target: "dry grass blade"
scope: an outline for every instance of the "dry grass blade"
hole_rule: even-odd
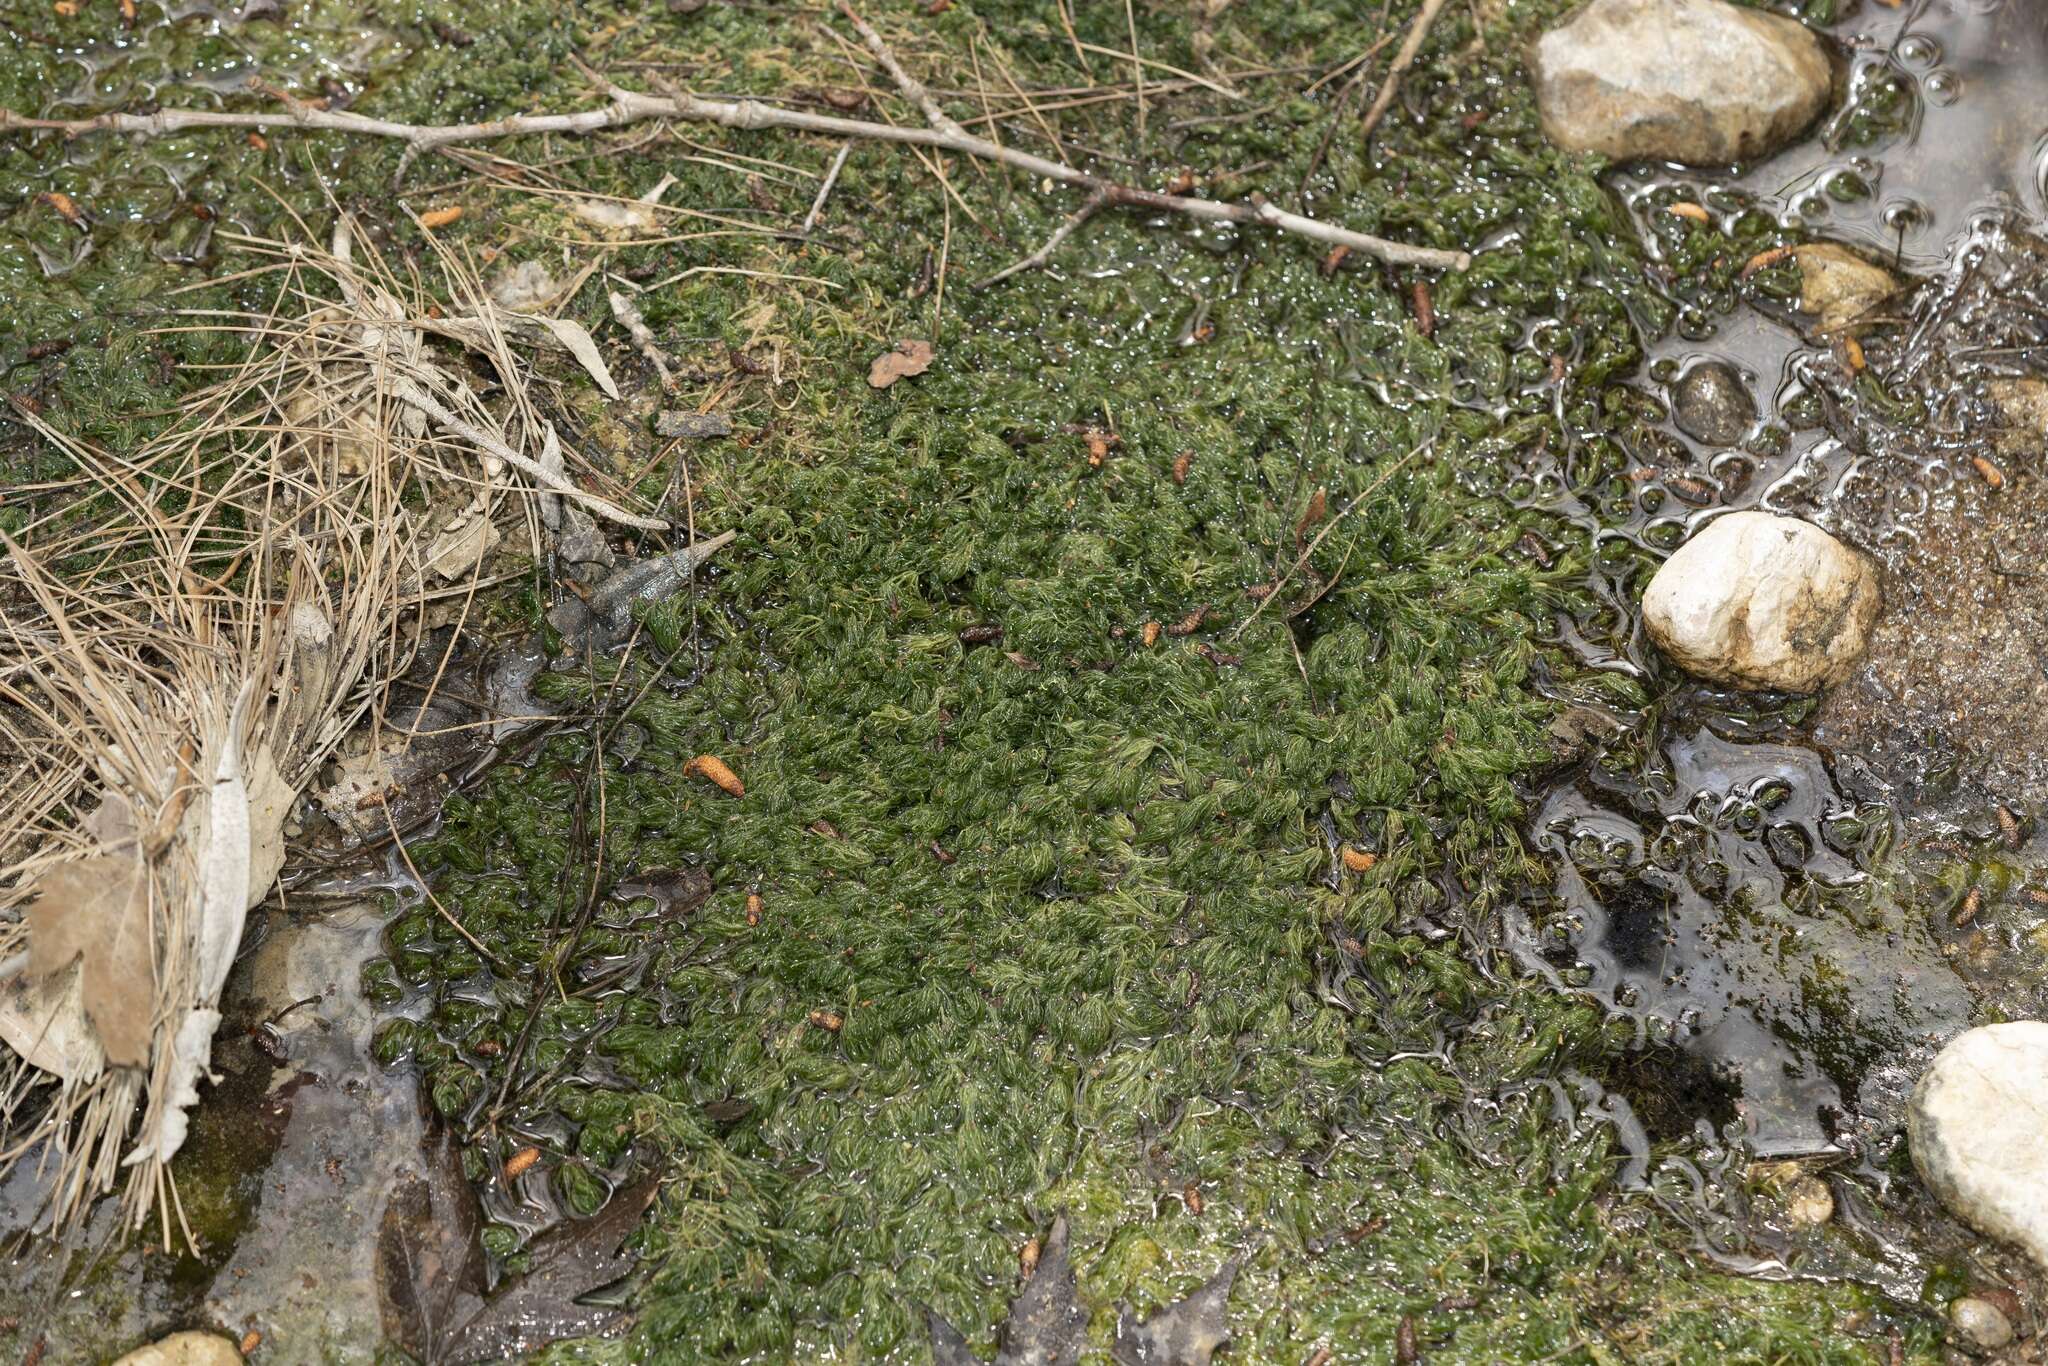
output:
[[[375,727],[382,681],[404,672],[424,628],[419,613],[464,578],[471,594],[504,519],[538,544],[540,491],[632,525],[666,527],[585,489],[566,473],[576,464],[526,395],[527,366],[508,338],[532,335],[533,317],[500,315],[462,260],[443,257],[453,315],[432,320],[418,284],[364,252],[344,216],[331,248],[236,238],[278,281],[277,305],[265,315],[186,315],[187,325],[239,335],[248,355],[224,380],[193,395],[166,433],[125,455],[94,448],[26,415],[43,438],[71,461],[88,493],[29,522],[0,561],[0,1036],[14,1055],[0,1077],[0,1164],[38,1153],[44,1226],[74,1225],[94,1200],[121,1185],[131,1226],[155,1214],[168,1244],[177,1203],[166,1165],[182,1144],[208,1066],[222,988],[250,911],[282,866],[284,820],[315,772],[365,718]],[[486,405],[448,343],[486,356],[500,393]],[[449,509],[459,509],[462,544],[451,550]]]

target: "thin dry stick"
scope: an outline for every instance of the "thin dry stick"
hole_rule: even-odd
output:
[[[1257,194],[1247,202],[1224,202],[1167,194],[1122,185],[1077,168],[967,134],[915,127],[900,127],[771,106],[752,99],[720,100],[686,95],[654,96],[602,82],[613,103],[606,108],[571,114],[520,116],[483,123],[438,126],[414,125],[295,105],[278,114],[244,114],[197,110],[163,110],[147,115],[113,113],[77,120],[32,119],[0,108],[0,131],[37,129],[77,136],[108,131],[160,135],[204,127],[264,128],[285,124],[399,139],[414,154],[468,141],[545,132],[585,133],[651,119],[676,119],[754,131],[780,129],[939,148],[1017,167],[1033,176],[1091,191],[1106,190],[1114,202],[1212,221],[1269,227],[1330,245],[1342,245],[1391,264],[1463,271],[1470,266],[1470,253],[1400,243],[1284,211]]]
[[[387,803],[379,802],[392,836],[393,842],[414,881],[430,904],[472,948],[502,974],[509,974],[509,970],[503,961],[471,933],[439,900],[412,860]]]
[[[800,233],[807,234],[813,230],[822,212],[851,151],[852,143],[848,142],[841,146],[828,171],[814,201],[801,226]]]
[[[1398,92],[1402,77],[1417,57],[1431,26],[1447,0],[1425,0],[1389,68],[1387,76],[1377,96],[1364,117],[1361,128],[1361,142],[1369,142],[1375,129]]]
[[[652,331],[637,306],[618,288],[608,289],[608,301],[614,316],[628,332],[636,347],[655,369],[663,391],[673,388],[674,382],[667,357],[660,347]]]
[[[1435,438],[1428,438],[1413,448],[1376,477],[1367,488],[1345,506],[1302,551],[1296,560],[1277,581],[1251,614],[1224,638],[1226,644],[1235,640],[1258,619],[1268,605],[1281,596],[1281,591],[1304,566],[1327,537],[1350,515],[1397,473],[1431,445]]]
[[[1066,0],[1056,0],[1056,5],[1062,26],[1073,47],[1077,62],[1092,87],[1095,83],[1091,65],[1089,64],[1071,19]]]
[[[1209,215],[1192,207],[1198,205],[1234,211],[1245,206],[1219,204],[1214,201],[1196,200],[1128,187],[966,135],[963,130],[962,139],[982,145],[977,154],[1073,184],[1086,185],[1104,202],[1070,220],[1054,238],[1061,240],[1102,206],[1111,204],[1166,208],[1199,216]],[[936,133],[944,133],[940,121],[953,130],[961,127],[944,114],[924,86],[906,72],[880,35],[861,19],[846,0],[839,0],[841,10],[856,28],[871,51],[900,86],[903,94],[924,109]],[[1338,238],[1319,236],[1322,232],[1335,231],[1347,238],[1359,236],[1276,208],[1260,195],[1251,195],[1252,218],[1226,215],[1236,222],[1256,221],[1336,243]],[[1431,264],[1413,254],[1421,252],[1454,269],[1463,270],[1470,264],[1469,254],[1403,246],[1374,238],[1375,247],[1355,247],[1392,264]],[[1048,256],[1057,239],[1038,253]],[[1388,247],[1398,247],[1400,254],[1389,254]]]
[[[921,109],[931,127],[938,131],[962,137],[967,136],[961,126],[947,115],[928,89],[904,68],[881,36],[844,0],[840,0],[838,8],[860,36],[870,52],[894,80],[901,92]]]
[[[1139,55],[1139,47],[1132,0],[1124,0],[1128,35],[1131,46],[1131,58],[1137,105],[1137,140],[1141,147],[1146,141],[1148,106],[1144,81],[1144,64]]]
[[[1306,194],[1309,185],[1325,159],[1332,141],[1352,98],[1370,71],[1369,61],[1391,41],[1391,33],[1379,38],[1349,65],[1357,65],[1356,73],[1341,88],[1335,101],[1329,123],[1301,180],[1300,192]]]
[[[1112,201],[1107,191],[1097,190],[1050,235],[1036,251],[972,285],[975,290],[985,289],[1014,275],[1045,265],[1055,251],[1070,235]]]

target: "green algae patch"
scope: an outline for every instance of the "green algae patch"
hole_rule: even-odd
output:
[[[1057,125],[1137,181],[1196,167],[1217,193],[1302,184],[1319,217],[1440,247],[1497,246],[1443,279],[1325,258],[1302,241],[1135,216],[1098,217],[1042,272],[978,293],[964,287],[1041,242],[1075,203],[998,169],[947,163],[954,196],[902,151],[857,147],[810,244],[686,218],[612,263],[648,283],[705,265],[797,277],[698,273],[641,299],[690,388],[734,416],[736,439],[675,448],[565,374],[556,409],[568,437],[732,544],[688,596],[648,613],[635,653],[547,675],[542,695],[592,717],[486,777],[410,855],[491,963],[429,906],[399,911],[363,986],[391,1010],[374,1047],[470,1139],[469,1175],[495,1189],[484,1245],[509,1272],[545,1224],[591,1211],[636,1170],[663,1174],[627,1344],[559,1348],[558,1358],[924,1360],[927,1305],[988,1352],[1018,1281],[1019,1251],[1066,1211],[1093,1343],[1106,1349],[1120,1304],[1150,1313],[1244,1254],[1231,1304],[1236,1360],[1387,1357],[1403,1325],[1429,1360],[1874,1361],[1899,1340],[1931,1354],[1939,1332],[1855,1286],[1739,1280],[1707,1270],[1677,1167],[1651,1178],[1605,1082],[1631,1074],[1628,1032],[1510,965],[1498,911],[1536,877],[1520,838],[1526,784],[1554,758],[1558,684],[1642,702],[1636,683],[1580,673],[1549,647],[1559,613],[1587,613],[1588,537],[1518,504],[1537,455],[1601,407],[1675,309],[1646,279],[1628,220],[1591,172],[1542,145],[1516,55],[1554,3],[1446,15],[1369,158],[1340,129],[1321,155],[1336,86],[1296,99],[1304,77],[1247,78],[1262,114],[1207,97],[1157,101],[1140,143],[1128,100],[1085,107]],[[738,94],[844,86],[851,76],[813,14],[606,5],[569,20],[552,7],[443,6],[408,15],[407,56],[360,79],[364,112],[445,121],[590,101],[558,78],[564,54],[651,61]],[[80,264],[76,293],[34,286],[35,252],[0,258],[8,287],[41,300],[4,342],[22,383],[88,424],[148,405],[116,320],[152,297],[93,293],[166,266],[161,234],[193,230],[137,198],[124,212],[134,243]],[[833,144],[684,128],[707,161],[553,140],[494,148],[594,192],[635,197],[672,169],[671,203],[733,220],[804,208]],[[251,224],[280,222],[248,186],[281,156],[287,205],[324,222],[313,166],[401,243],[417,230],[387,205],[398,149],[320,135],[265,149],[194,136],[145,153],[197,157]],[[876,14],[920,70],[970,52],[1036,86],[1074,83],[1074,54],[1050,9],[966,4]],[[1146,17],[1148,53],[1193,68],[1199,39],[1268,65],[1333,69],[1372,40],[1341,7],[1261,5],[1200,26],[1189,13]],[[464,203],[448,241],[558,268],[593,238],[557,201],[437,163],[409,183],[461,180],[409,204]],[[62,239],[28,200],[52,175],[48,149],[7,151],[20,231]],[[936,344],[930,371],[874,392],[867,364],[905,337]],[[504,1199],[503,1163],[536,1146],[545,1178]],[[1684,1169],[1739,1184],[1728,1150],[1692,1145]],[[1124,45],[1122,15],[1076,14],[1082,42]],[[715,754],[745,783],[738,798],[685,770]],[[632,888],[689,874],[703,893],[664,902]],[[596,330],[608,315],[595,287],[566,310]],[[32,343],[83,328],[71,351],[28,362]],[[1621,462],[1610,449],[1573,474],[1589,490]]]

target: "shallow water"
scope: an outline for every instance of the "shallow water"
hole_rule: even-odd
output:
[[[1556,642],[1588,664],[1650,683],[1656,702],[1635,712],[1579,695],[1579,761],[1532,805],[1531,843],[1557,871],[1524,905],[1526,963],[1629,1020],[1642,1043],[1643,1075],[1603,1082],[1577,1073],[1551,1084],[1555,1124],[1569,1136],[1607,1129],[1628,1158],[1621,1175],[1700,1223],[1703,1243],[1727,1264],[1758,1272],[1859,1276],[1909,1299],[1929,1258],[1926,1231],[1873,1206],[1855,1220],[1879,1231],[1855,1257],[1826,1241],[1770,1245],[1769,1218],[1727,1206],[1750,1155],[1819,1154],[1836,1162],[1837,1203],[1854,1211],[1898,1153],[1888,1134],[1918,1058],[2007,984],[1995,960],[1978,972],[1928,915],[1927,896],[1957,865],[1900,870],[1898,855],[1947,832],[1953,816],[1909,812],[1880,785],[1857,781],[1810,742],[1808,709],[1704,695],[1665,673],[1636,630],[1632,604],[1653,556],[1721,506],[1800,506],[1827,519],[1845,516],[1861,459],[1817,412],[1815,369],[1830,358],[1783,320],[1732,300],[1682,300],[1675,329],[1651,337],[1640,420],[1587,423],[1576,446],[1537,458],[1520,501],[1554,511],[1602,539],[1592,610],[1555,623]],[[173,1275],[135,1252],[86,1285],[74,1314],[110,1285],[134,1310],[106,1321],[109,1339],[128,1341],[191,1314],[267,1330],[278,1341],[336,1341],[375,1316],[361,1277],[363,1217],[416,1140],[412,1070],[371,1060],[368,1024],[422,1019],[425,996],[398,990],[366,1005],[352,963],[408,952],[372,909],[354,908],[282,917],[235,987],[256,1019],[317,994],[277,1027],[289,1065],[244,1059],[259,1098],[288,1100],[241,1171],[286,1198],[242,1201],[221,1222],[222,1239]],[[1809,143],[1727,180],[1627,168],[1610,181],[1646,228],[1672,193],[1842,235],[1937,275],[1960,255],[1986,209],[2042,210],[2039,48],[1977,42],[1982,14],[1938,5],[1864,9],[1836,30],[1859,49],[1852,86],[1869,93],[1899,82],[1923,93],[1907,119],[1888,114],[1837,147]],[[1547,356],[1573,346],[1561,323],[1515,338],[1447,332],[1448,360],[1410,355],[1407,325],[1362,325],[1348,316],[1331,320],[1327,375],[1406,411],[1437,392],[1497,415],[1518,391],[1564,393],[1541,376]],[[177,43],[152,29],[136,35],[145,59],[110,44],[80,48],[78,96],[99,106],[147,89],[219,90],[248,69],[237,24],[197,8],[176,19]],[[180,209],[192,181],[183,152],[131,157],[80,145],[71,167],[108,209],[109,232],[166,256],[204,254],[203,220]],[[1687,365],[1727,357],[1750,374],[1763,411],[1747,448],[1670,460],[1678,435],[1658,405]],[[1136,333],[1190,331],[1215,303],[1225,325],[1280,327],[1297,301],[1264,296],[1235,235],[1218,234],[1213,259],[1178,266],[1186,313],[1143,316]],[[253,24],[267,57],[306,83],[393,58],[389,30],[324,21],[320,7]],[[528,1235],[562,1216],[565,1194],[544,1181],[484,1193],[494,1223]],[[65,270],[80,234],[39,217],[17,235],[41,270]],[[1485,1007],[1374,1063],[1448,1062],[1454,1037],[1486,1025]],[[325,1274],[297,1265],[300,1210],[333,1225]],[[1600,439],[1617,440],[1632,461],[1622,478],[1592,478]],[[1696,1094],[1655,1073],[1683,1049],[1702,1064]],[[527,1136],[567,1149],[569,1132],[536,1112]],[[1914,471],[1953,494],[1947,457],[1929,455]],[[1459,933],[1419,913],[1410,924],[1431,944]],[[475,1015],[500,1004],[463,988],[451,1004]],[[1826,192],[1844,171],[1864,180],[1862,198]],[[96,290],[103,257],[65,278]],[[1992,863],[1991,845],[1975,839],[1963,862]],[[389,868],[381,874],[415,911],[412,890]],[[1105,324],[1098,346],[1128,343]],[[218,1106],[225,1121],[259,1112]],[[1841,985],[1817,1002],[1816,981]]]
[[[2048,203],[2048,10],[1987,0],[1933,0],[1899,9],[1865,6],[1833,29],[1848,54],[1849,104],[1814,137],[1760,165],[1713,177],[1667,167],[1620,167],[1610,176],[1657,260],[1677,259],[1668,204],[1691,200],[1731,232],[1761,222],[1850,243],[1927,286],[1897,301],[1897,323],[1864,336],[1868,373],[1852,372],[1839,345],[1805,336],[1788,300],[1674,290],[1677,325],[1651,342],[1635,416],[1579,432],[1580,445],[1536,461],[1518,494],[1565,516],[1608,546],[1592,584],[1605,610],[1559,621],[1559,640],[1586,664],[1649,682],[1658,700],[1637,713],[1593,703],[1573,725],[1580,756],[1539,799],[1530,834],[1557,872],[1519,923],[1525,960],[1632,1022],[1650,1055],[1678,1050],[1703,1067],[1707,1114],[1717,1087],[1743,1144],[1757,1157],[1817,1156],[1861,1171],[1868,1188],[1835,1176],[1837,1201],[1865,1231],[1827,1248],[1757,1218],[1748,1227],[1813,1273],[1855,1276],[1897,1293],[1956,1232],[1927,1207],[1903,1217],[1885,1167],[1900,1155],[1897,1127],[1914,1077],[1941,1042],[1976,1020],[2040,1014],[2044,902],[2031,899],[2045,860],[2030,823],[2016,843],[1998,836],[1996,804],[2026,822],[2042,809],[2038,756],[2048,749],[2048,709],[2033,703],[2038,625],[2004,609],[1980,544],[2030,566],[2048,554],[2040,519],[1971,471],[2000,419],[1986,383],[2039,369],[2044,277],[2015,234],[2040,230]],[[1871,666],[1817,710],[1811,702],[1718,695],[1671,672],[1644,639],[1633,607],[1656,556],[1722,510],[1749,506],[1809,517],[1871,551],[1887,569],[1888,612]],[[1758,401],[1758,421],[1729,449],[1693,442],[1667,415],[1673,385],[1703,362],[1732,364]],[[1977,660],[2009,648],[2018,682],[1962,700]],[[2038,434],[2010,453],[2037,480],[2048,441]],[[1989,911],[1974,929],[1959,908],[1971,886]],[[1591,448],[1603,439],[1620,445],[1621,466],[1600,467]],[[1730,1263],[1784,1275],[1784,1256]],[[1912,652],[1920,672],[1903,680],[1890,658]]]

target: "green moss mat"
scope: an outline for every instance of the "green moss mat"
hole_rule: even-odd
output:
[[[807,275],[827,284],[701,274],[642,301],[699,396],[716,391],[745,438],[687,449],[696,526],[740,532],[698,594],[646,623],[675,665],[628,717],[646,742],[586,784],[584,738],[566,735],[452,803],[442,834],[413,848],[444,903],[503,958],[555,981],[522,1075],[546,1075],[489,1137],[539,1141],[563,1204],[587,1208],[631,1161],[672,1174],[645,1239],[653,1271],[628,1343],[559,1349],[560,1360],[923,1359],[926,1304],[989,1350],[1025,1243],[1065,1209],[1098,1344],[1124,1302],[1144,1310],[1191,1290],[1232,1252],[1250,1253],[1231,1300],[1236,1361],[1387,1360],[1404,1315],[1430,1361],[1879,1361],[1895,1319],[1853,1287],[1733,1280],[1685,1254],[1691,1235],[1645,1196],[1616,1193],[1609,1128],[1558,1121],[1543,1080],[1612,1074],[1627,1057],[1593,1012],[1518,977],[1492,948],[1493,913],[1526,873],[1516,784],[1547,760],[1550,708],[1528,685],[1554,610],[1579,605],[1587,546],[1504,499],[1558,404],[1589,405],[1638,358],[1631,323],[1671,320],[1591,170],[1543,146],[1514,54],[1557,4],[1449,8],[1370,161],[1341,127],[1314,182],[1313,211],[1360,229],[1456,247],[1514,234],[1519,244],[1433,286],[1434,338],[1418,333],[1406,274],[1354,263],[1329,276],[1304,242],[1105,215],[1066,244],[1056,268],[979,294],[964,285],[1032,248],[1075,203],[1000,171],[948,162],[957,203],[905,152],[858,148],[813,246],[725,234],[626,249],[614,267],[651,279],[705,264]],[[658,59],[697,89],[767,94],[855,83],[817,13],[717,6],[683,17],[659,7],[408,6],[417,53],[364,83],[363,111],[438,120],[566,105],[563,56]],[[1141,144],[1129,100],[1059,113],[1060,135],[1150,184],[1186,165],[1224,192],[1292,191],[1317,155],[1336,82],[1304,100],[1301,73],[1245,78],[1248,101],[1154,100]],[[410,911],[373,976],[399,1011],[379,1050],[417,1062],[441,1107],[470,1121],[491,1109],[526,1010],[525,981],[495,983],[431,911]],[[164,231],[141,214],[71,288],[36,287],[19,245],[0,249],[8,286],[32,301],[0,343],[18,360],[43,332],[77,328],[84,344],[9,378],[95,430],[163,392],[137,358],[148,344],[108,314],[118,273]],[[389,211],[395,148],[282,135],[266,152],[198,138],[105,156],[109,203],[149,177],[136,163],[184,148],[252,226],[280,224],[251,186],[266,166],[301,213],[322,212],[309,162],[415,255],[419,235]],[[976,59],[1040,86],[1082,81],[1052,6],[963,2],[936,16],[892,5],[874,13],[913,65],[965,83]],[[1381,31],[1340,5],[1240,4],[1205,27],[1187,10],[1140,13],[1148,56],[1193,67],[1201,41],[1240,64],[1329,70]],[[731,217],[804,206],[816,181],[759,183],[659,146],[620,156],[552,140],[502,148],[582,189],[637,195],[674,170],[670,203]],[[568,962],[552,945],[589,870],[570,816],[600,788],[607,868],[704,867],[717,891],[686,919],[608,909]],[[591,233],[552,202],[473,180],[409,201],[466,205],[449,243],[564,267]],[[1233,639],[1295,547],[1315,490],[1333,513],[1376,486],[1312,557],[1329,591],[1288,625],[1304,581]],[[579,444],[636,470],[661,447],[565,378]],[[709,155],[745,154],[822,171],[831,144],[683,129]],[[52,153],[0,147],[19,230],[50,233],[26,195],[50,183]],[[937,341],[929,373],[871,392],[866,363],[900,337]],[[0,97],[23,100],[51,58],[21,41],[0,60]],[[748,789],[734,799],[682,770],[705,751],[728,760]],[[1123,14],[1077,14],[1084,41],[1124,46]],[[1334,875],[1332,838],[1379,856],[1371,870]],[[1520,543],[1533,528],[1565,549],[1545,568]],[[1076,428],[1119,436],[1098,465]],[[1935,1331],[1904,1315],[1904,1342],[1931,1351]],[[494,1226],[492,1250],[517,1262],[518,1233]],[[593,327],[607,316],[594,287],[575,306]],[[415,186],[461,175],[440,162],[411,172]],[[1193,635],[1144,635],[1213,609]],[[968,647],[959,632],[990,623],[1001,642]],[[917,285],[944,258],[943,303]]]

